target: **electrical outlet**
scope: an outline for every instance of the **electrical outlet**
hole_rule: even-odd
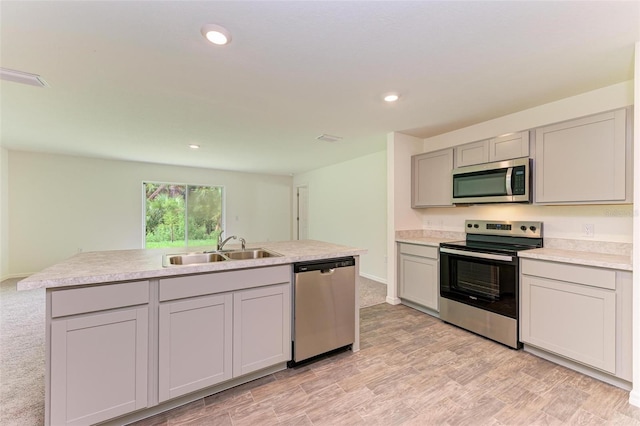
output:
[[[584,236],[589,237],[593,237],[594,235],[594,224],[583,224],[583,230]]]

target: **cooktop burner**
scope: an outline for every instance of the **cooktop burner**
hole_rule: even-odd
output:
[[[491,221],[465,220],[466,240],[442,243],[439,245],[442,247],[457,248],[469,251],[502,253],[516,256],[518,251],[543,247],[542,230],[542,222],[522,221]]]

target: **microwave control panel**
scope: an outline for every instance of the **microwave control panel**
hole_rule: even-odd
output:
[[[526,186],[526,170],[525,166],[517,166],[513,168],[512,177],[512,191],[513,195],[524,195]]]

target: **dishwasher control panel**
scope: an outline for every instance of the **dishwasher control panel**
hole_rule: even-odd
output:
[[[317,261],[311,261],[300,263],[294,263],[294,271],[295,273],[312,271],[317,270],[332,269],[353,266],[355,266],[355,259],[352,257],[347,257],[345,258],[321,259]]]

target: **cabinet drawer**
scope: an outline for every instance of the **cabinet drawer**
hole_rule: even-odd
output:
[[[418,256],[430,258],[434,259],[438,259],[438,255],[439,251],[438,247],[426,246],[411,244],[406,244],[402,243],[404,244],[400,244],[400,253],[405,254]]]
[[[557,280],[576,283],[606,289],[615,290],[616,286],[616,278],[614,270],[585,266],[574,265],[528,259],[521,259],[521,270],[522,274],[542,277]]]
[[[135,282],[87,287],[53,291],[51,297],[51,312],[52,318],[104,310],[144,304],[147,304],[149,300],[149,285],[148,281]]]
[[[163,301],[233,291],[245,288],[250,288],[291,282],[291,265],[282,265],[270,267],[228,271],[163,279],[159,283],[160,301]]]

